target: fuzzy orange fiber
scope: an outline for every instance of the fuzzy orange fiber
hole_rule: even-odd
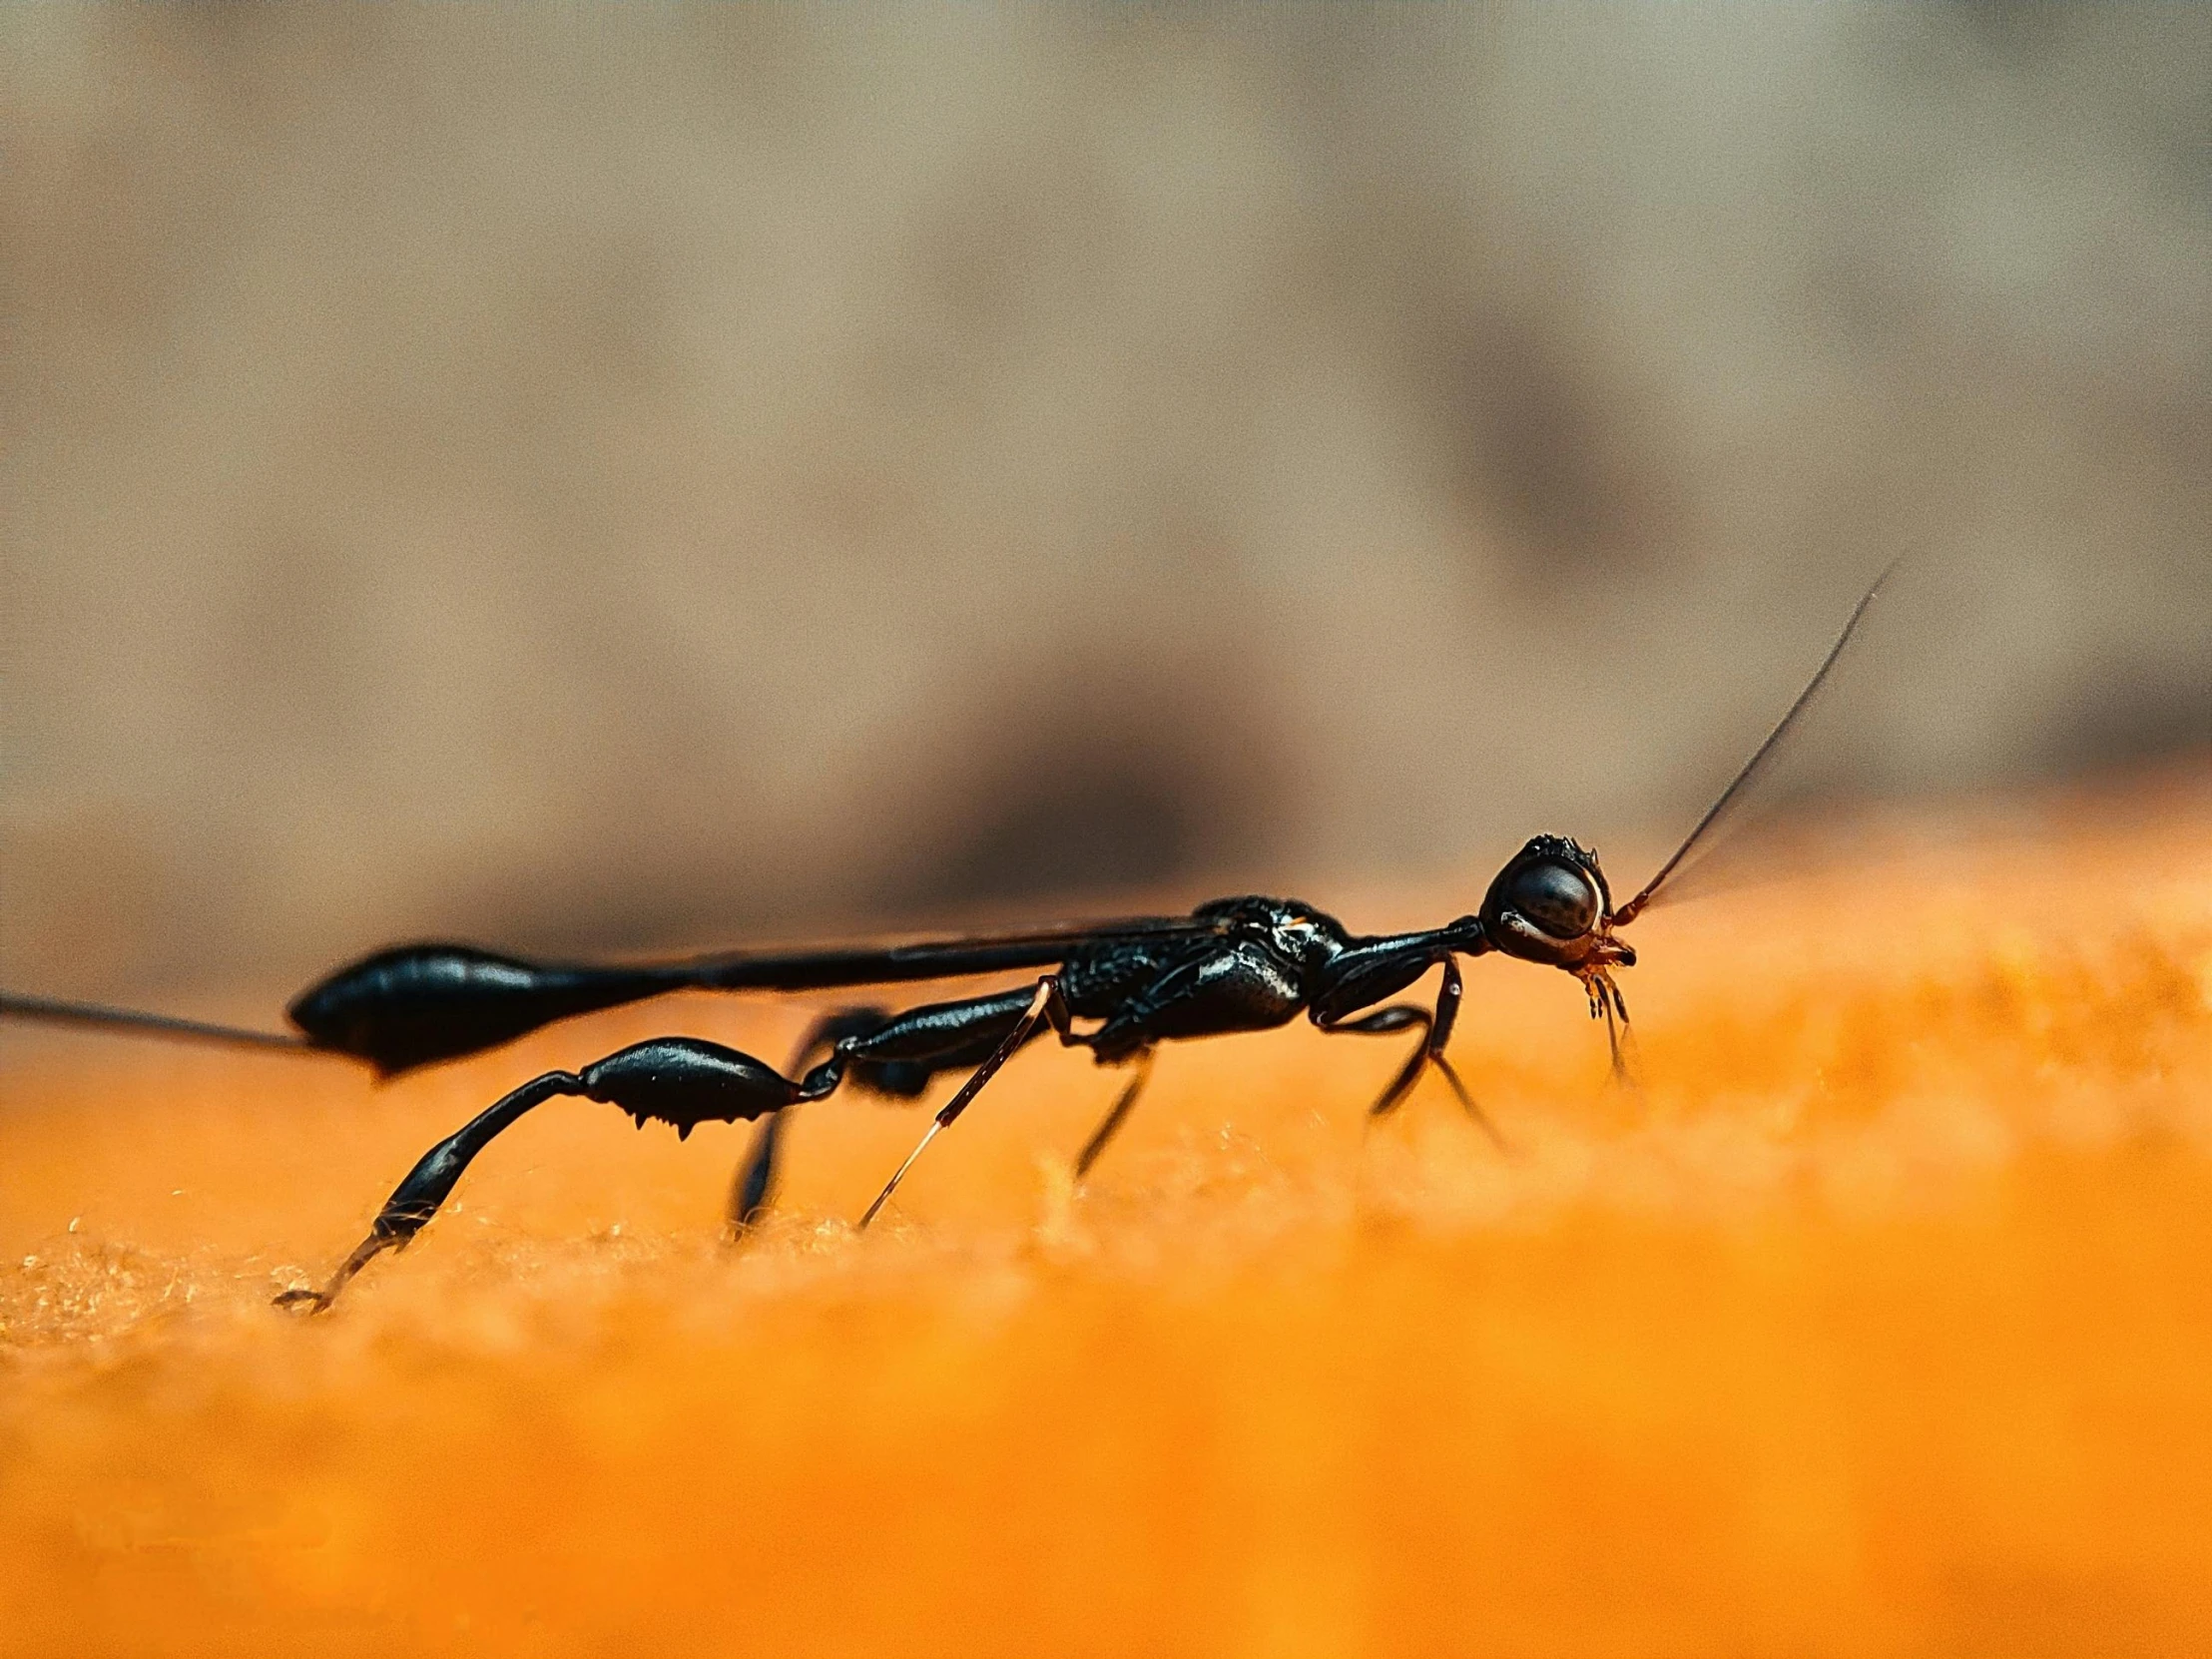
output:
[[[1614,1089],[1571,980],[1497,958],[1474,963],[1455,1058],[1512,1144],[1501,1158],[1433,1083],[1372,1133],[1360,1110],[1398,1062],[1397,1044],[1284,1033],[1168,1048],[1132,1127],[1078,1196],[1065,1164],[1118,1081],[1059,1050],[1027,1052],[923,1162],[874,1232],[845,1226],[914,1137],[919,1113],[846,1099],[806,1109],[779,1218],[742,1252],[720,1246],[715,1225],[741,1133],[710,1126],[686,1144],[579,1100],[545,1108],[486,1153],[414,1249],[377,1261],[326,1319],[276,1313],[270,1293],[325,1271],[423,1147],[524,1075],[679,1028],[778,1056],[807,1015],[799,1006],[679,998],[555,1029],[498,1054],[375,1089],[343,1065],[10,1032],[0,1139],[0,1653],[47,1655],[456,1652],[1046,1655],[2188,1654],[2212,1652],[2212,795],[2188,781],[2094,809],[2046,804],[1639,922],[1639,1088]],[[1431,921],[1468,905],[1465,893],[1340,900],[1355,926]]]

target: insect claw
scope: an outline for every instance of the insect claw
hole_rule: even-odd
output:
[[[1628,1015],[1618,987],[1608,974],[1601,972],[1593,977],[1593,986],[1598,988],[1606,1025],[1610,1058],[1610,1078],[1616,1085],[1632,1085],[1635,1079],[1628,1066],[1623,1043],[1623,1036],[1628,1023]],[[1614,1016],[1618,1009],[1618,1024]]]

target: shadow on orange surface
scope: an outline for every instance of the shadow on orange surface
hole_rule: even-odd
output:
[[[1080,1196],[1064,1163],[1116,1086],[1072,1054],[1027,1054],[919,1168],[876,1233],[845,1227],[917,1129],[914,1111],[833,1100],[799,1121],[784,1211],[743,1253],[720,1247],[715,1224],[740,1135],[645,1133],[582,1101],[541,1112],[496,1145],[413,1249],[375,1264],[327,1320],[280,1317],[269,1294],[326,1269],[420,1150],[521,1075],[675,1028],[780,1052],[802,1008],[679,998],[543,1033],[507,1051],[374,1090],[346,1067],[10,1035],[0,1160],[0,1653],[29,1654],[440,1651],[1021,1654],[2165,1654],[2212,1647],[2212,800],[2193,786],[2044,817],[2035,836],[1988,822],[1639,923],[1640,1088],[1613,1091],[1571,981],[1477,962],[1455,1054],[1515,1149],[1500,1159],[1433,1085],[1372,1135],[1359,1119],[1396,1054],[1299,1031],[1168,1049],[1141,1115]]]

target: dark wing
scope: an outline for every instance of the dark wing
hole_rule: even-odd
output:
[[[975,937],[823,950],[738,952],[662,963],[603,965],[535,962],[454,944],[414,944],[380,951],[334,972],[296,998],[287,1012],[300,1035],[243,1029],[112,1007],[0,993],[0,1016],[291,1052],[334,1053],[366,1060],[383,1076],[492,1048],[560,1019],[686,988],[800,991],[965,976],[1056,965],[1078,947],[1126,939],[1211,935],[1229,925],[1214,917],[1141,917]]]
[[[1794,701],[1786,714],[1684,840],[1646,885],[1611,917],[1614,926],[1625,925],[1646,907],[1693,850],[1708,842],[1782,751],[1786,741],[1822,690],[1883,588],[1904,560],[1902,555],[1883,571],[1857,604],[1845,626],[1816,673]]]
[[[678,976],[676,983],[705,988],[798,991],[964,976],[1057,964],[1079,946],[1136,938],[1157,939],[1217,935],[1230,925],[1221,917],[1129,917],[1015,932],[885,946],[861,946],[827,950],[738,952],[671,964],[657,970]]]

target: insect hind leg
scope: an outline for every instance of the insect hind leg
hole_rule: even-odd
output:
[[[843,1071],[835,1056],[795,1082],[751,1056],[705,1040],[671,1037],[634,1044],[576,1072],[550,1071],[514,1090],[425,1153],[381,1207],[368,1234],[321,1288],[289,1290],[275,1299],[277,1306],[320,1312],[328,1308],[345,1285],[382,1251],[403,1249],[438,1212],[475,1156],[521,1117],[551,1099],[575,1095],[618,1106],[642,1126],[649,1119],[669,1123],[685,1138],[700,1122],[754,1120],[803,1100],[819,1099],[835,1089]]]

